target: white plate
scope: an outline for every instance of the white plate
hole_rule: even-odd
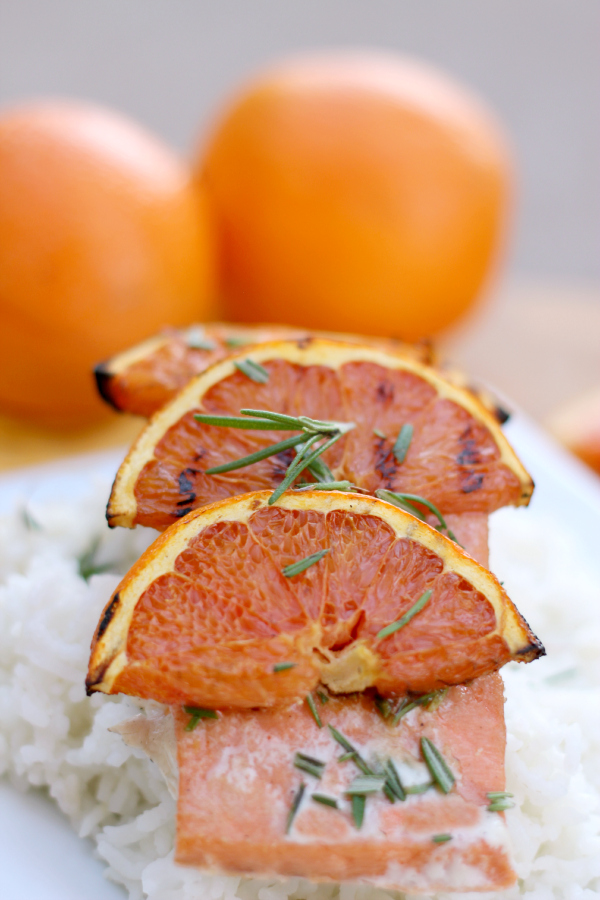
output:
[[[124,892],[103,879],[101,864],[92,857],[92,843],[78,839],[67,822],[49,800],[37,793],[21,795],[0,780],[0,900],[123,900]],[[537,483],[531,506],[545,515],[561,520],[562,529],[567,528],[580,546],[583,554],[600,577],[600,555],[598,551],[598,535],[600,531],[600,480],[549,439],[545,434],[522,415],[516,414],[505,427],[506,434]],[[124,454],[116,452],[88,455],[0,475],[0,512],[9,511],[17,499],[48,499],[77,495],[94,475],[113,475]]]

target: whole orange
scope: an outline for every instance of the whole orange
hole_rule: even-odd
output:
[[[272,69],[248,86],[230,106],[196,161],[197,182],[206,191],[218,238],[220,288],[226,317],[243,322],[280,321],[312,328],[355,331],[414,340],[435,333],[461,316],[474,303],[502,241],[509,189],[509,159],[503,136],[488,111],[459,85],[424,65],[387,55],[343,54],[291,60]]]
[[[167,147],[132,121],[113,112],[87,104],[55,101],[22,106],[3,112],[0,121],[0,410],[58,426],[84,424],[105,414],[105,406],[97,397],[91,372],[93,364],[168,324],[183,324],[206,316],[212,288],[212,253],[205,214],[186,165]]]

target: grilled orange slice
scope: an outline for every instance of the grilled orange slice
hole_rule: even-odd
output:
[[[493,414],[470,392],[443,378],[437,371],[417,361],[376,348],[321,339],[267,342],[219,362],[197,377],[148,423],[119,470],[106,512],[110,524],[131,527],[141,524],[162,530],[194,508],[251,490],[274,489],[280,482],[293,454],[271,457],[246,468],[219,475],[206,475],[206,469],[252,453],[288,435],[276,432],[244,431],[197,423],[194,413],[238,415],[240,408],[256,408],[326,420],[341,420],[357,424],[324,457],[337,479],[346,479],[372,493],[379,487],[423,496],[447,513],[489,512],[508,504],[528,504],[534,484],[506,440]],[[402,464],[393,453],[396,438],[405,423],[413,426],[413,436]],[[262,365],[268,376],[266,383],[256,383],[236,367],[248,358]]]
[[[496,670],[511,659],[530,661],[545,652],[494,576],[454,543],[411,515],[375,498],[337,492],[286,492],[276,505],[269,505],[269,492],[258,492],[226,500],[190,514],[159,537],[127,575],[106,608],[94,637],[87,685],[90,691],[122,692],[173,704],[186,703],[213,708],[271,706],[302,698],[321,681],[334,692],[361,691],[374,686],[381,694],[425,693]],[[287,567],[319,552],[322,558],[294,575]]]
[[[271,325],[253,327],[223,323],[209,323],[205,325],[193,325],[186,329],[169,329],[96,366],[94,372],[99,393],[114,409],[145,417],[151,416],[174,397],[192,377],[204,371],[215,362],[239,350],[240,346],[278,339],[290,339],[307,337],[307,330]],[[409,345],[390,339],[363,338],[337,334],[337,338],[380,346],[426,363],[434,361],[431,346],[426,343]]]

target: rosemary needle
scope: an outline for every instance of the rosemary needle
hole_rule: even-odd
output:
[[[323,772],[325,768],[325,764],[319,760],[301,753],[297,752],[294,757],[293,763],[295,767],[318,779],[322,777]]]
[[[310,693],[305,699],[311,713],[318,727],[322,729],[323,725],[320,716],[315,704],[314,699]]]
[[[364,795],[356,794],[352,796],[352,815],[357,829],[360,829],[363,823],[366,803],[366,796]]]
[[[280,662],[282,663],[277,663],[273,665],[273,673],[277,673],[288,670],[293,668],[298,664],[291,662]]]
[[[317,690],[316,692],[317,696],[321,703],[321,704],[325,704],[329,702],[329,696],[321,690]]]
[[[256,383],[260,383],[264,384],[268,382],[269,378],[269,372],[261,365],[250,359],[243,360],[234,360],[234,366],[251,380]]]
[[[421,496],[407,493],[400,493],[385,489],[379,489],[374,492],[377,497],[411,513],[423,521],[425,521],[425,516],[414,504],[419,504],[426,507],[438,520],[438,530],[444,530],[454,543],[459,543],[455,535],[448,526],[443,516],[439,510],[432,502]]]
[[[393,446],[393,454],[398,464],[404,463],[413,435],[414,430],[413,425],[408,423],[403,425]]]
[[[286,578],[290,578],[301,573],[319,561],[330,552],[330,548],[326,548],[312,554],[305,558],[294,563],[287,565],[282,569],[282,573]]]
[[[297,435],[286,439],[280,442],[268,446],[245,457],[207,469],[206,474],[213,475],[220,474],[242,468],[253,464],[269,457],[285,451],[303,442],[305,436],[301,435]]]
[[[305,791],[305,785],[302,781],[292,801],[292,804],[288,814],[286,825],[285,833],[288,834],[301,802]]]
[[[385,638],[396,632],[406,625],[413,617],[421,611],[430,599],[432,595],[432,590],[430,589],[425,591],[407,612],[397,621],[392,623],[380,630],[376,636],[377,641]]]
[[[377,777],[357,776],[346,789],[345,793],[350,796],[355,794],[364,795],[376,793],[382,790],[386,782],[385,777]]]
[[[454,776],[440,752],[428,738],[422,736],[421,741],[421,748],[425,762],[432,777],[444,794],[448,794],[455,782]]]
[[[444,834],[438,834],[433,836],[431,840],[435,843],[444,843],[452,840],[452,835],[446,833]]]
[[[186,713],[190,715],[190,719],[186,725],[184,731],[191,731],[195,729],[201,719],[218,719],[218,714],[214,710],[185,705],[183,708]]]
[[[311,799],[321,804],[337,809],[339,808],[338,802],[336,798],[329,797],[329,796],[317,793],[313,793],[311,796]]]

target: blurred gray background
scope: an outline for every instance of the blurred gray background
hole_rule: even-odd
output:
[[[513,142],[519,169],[519,192],[516,223],[508,270],[511,277],[546,283],[595,286],[599,280],[600,218],[600,3],[596,0],[294,0],[0,0],[0,104],[47,94],[92,99],[119,108],[147,125],[187,153],[222,101],[247,74],[280,55],[309,48],[348,47],[381,47],[417,56],[434,63],[479,92],[503,120]]]

